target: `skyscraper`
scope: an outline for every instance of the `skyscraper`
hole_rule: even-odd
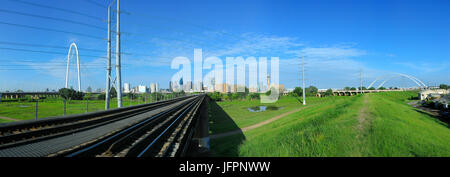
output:
[[[156,85],[155,83],[151,83],[150,86],[150,92],[153,93],[157,92]]]
[[[130,93],[131,89],[130,91],[130,84],[128,83],[124,83],[124,91],[122,92],[126,93]]]

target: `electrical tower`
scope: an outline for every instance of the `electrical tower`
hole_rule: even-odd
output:
[[[116,2],[117,6],[116,14],[117,18],[116,23],[116,63],[115,62],[116,70],[116,77],[115,79],[118,104],[118,108],[122,107],[122,87],[121,82],[121,54],[120,41],[121,43],[120,36],[120,0],[118,0],[111,2],[111,3],[108,7],[108,39],[107,49],[107,65],[106,90],[105,105],[105,109],[109,109],[110,101],[111,77],[111,22],[111,8],[114,2]]]

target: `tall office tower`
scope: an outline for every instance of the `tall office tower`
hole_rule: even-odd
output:
[[[124,83],[124,93],[130,93],[131,89],[130,91],[130,84],[128,83]]]

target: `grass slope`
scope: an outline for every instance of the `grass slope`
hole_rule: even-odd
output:
[[[297,109],[302,108],[301,100],[295,97],[287,97],[283,97],[275,103],[266,104],[262,104],[259,100],[232,101],[216,102],[218,103],[211,102],[210,105],[210,125],[211,134],[221,133],[233,130],[244,127],[250,126],[260,122],[264,121],[281,114]],[[282,109],[276,110],[269,110],[262,112],[251,112],[247,109],[254,106],[274,106]],[[312,97],[314,98],[308,98],[308,105],[314,105],[319,104],[322,100],[318,98]]]
[[[211,146],[214,156],[274,156],[278,157],[289,156],[305,156],[309,157],[324,156],[413,156],[450,156],[450,131],[448,125],[434,118],[416,111],[416,109],[406,104],[408,98],[417,94],[413,92],[389,92],[384,93],[369,94],[364,96],[320,98],[316,105],[278,120],[272,123],[244,133],[240,135],[211,140]],[[359,117],[364,106],[365,108],[365,124],[360,125]]]

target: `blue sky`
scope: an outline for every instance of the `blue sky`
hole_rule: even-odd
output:
[[[299,61],[302,51],[306,56],[307,85],[314,85],[320,88],[339,88],[359,85],[359,70],[363,69],[364,85],[368,85],[377,77],[391,73],[402,73],[415,76],[427,84],[450,83],[450,1],[319,1],[220,0],[211,1],[205,0],[182,1],[166,0],[121,0],[121,8],[128,13],[121,15],[122,29],[122,51],[130,55],[123,55],[122,82],[127,82],[134,86],[158,82],[162,88],[167,88],[169,80],[177,70],[170,69],[170,63],[173,57],[185,56],[193,60],[193,48],[202,48],[204,56],[217,56],[223,60],[227,57],[247,56],[280,57],[280,83],[290,88],[300,85],[300,70]],[[68,49],[71,42],[75,42],[80,49],[83,90],[89,86],[95,89],[105,87],[105,69],[106,41],[100,38],[106,38],[106,24],[101,20],[106,18],[106,6],[110,0],[75,0],[71,1],[53,0],[1,0],[0,17],[0,91],[21,89],[37,91],[65,87],[65,65]],[[414,82],[399,78],[389,82],[386,86],[413,86]],[[69,20],[71,22],[66,22],[17,14],[17,12]],[[24,28],[4,23],[59,30],[73,33],[53,32],[48,30]],[[73,63],[70,74],[70,85],[76,86],[75,68]],[[47,51],[56,53],[16,51],[10,49],[23,49],[37,51]],[[11,45],[11,42],[18,43],[46,45],[35,46]],[[73,21],[89,24],[88,26],[73,23]],[[31,5],[22,2],[31,2],[42,6]],[[44,46],[58,46],[62,48],[49,48]],[[71,9],[70,13],[62,9]]]

